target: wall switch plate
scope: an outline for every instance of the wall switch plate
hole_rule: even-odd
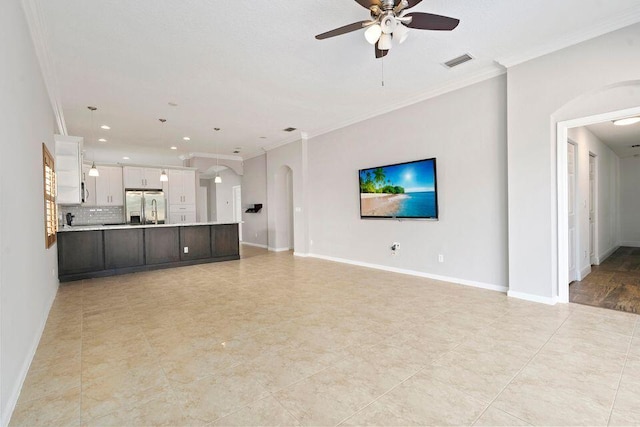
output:
[[[443,254],[439,254],[438,257],[438,262],[440,263],[444,263],[444,258]]]
[[[189,249],[186,245],[183,250],[185,254],[188,254],[189,253]]]

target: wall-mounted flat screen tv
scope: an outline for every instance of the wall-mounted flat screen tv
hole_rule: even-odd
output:
[[[360,196],[360,218],[427,219],[438,220],[436,158],[422,160],[365,169],[359,170]]]

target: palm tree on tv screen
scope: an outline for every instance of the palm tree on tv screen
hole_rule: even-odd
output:
[[[383,184],[385,183],[386,177],[384,170],[381,168],[376,168],[374,171],[374,180],[375,182],[378,186],[379,192],[382,192]]]

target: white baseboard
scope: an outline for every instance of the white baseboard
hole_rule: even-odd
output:
[[[595,265],[599,265],[603,262],[618,249],[619,249],[620,246],[616,245],[611,248],[600,255],[597,260],[597,264]]]
[[[42,319],[36,335],[29,350],[28,354],[23,363],[20,369],[18,380],[14,386],[6,405],[6,406],[2,411],[2,417],[0,421],[0,425],[4,427],[8,426],[16,405],[25,380],[34,357],[45,328],[51,308],[57,294],[57,289],[48,305],[46,312]]]
[[[550,305],[554,305],[558,302],[557,297],[544,297],[527,293],[517,292],[509,290],[507,293],[508,296],[513,298],[520,299],[528,301]]]
[[[266,245],[254,243],[243,241],[242,240],[241,244],[244,245],[261,248],[266,249],[269,247]]]
[[[293,255],[295,256],[302,257],[308,257],[309,255],[308,253],[304,253],[296,252],[294,251]]]
[[[591,265],[588,265],[584,267],[579,271],[580,276],[579,280],[580,280],[584,279],[587,275],[591,273]]]
[[[268,247],[268,250],[270,251],[277,252],[281,252],[288,251],[291,249],[288,247],[278,248]]]
[[[507,292],[507,287],[498,285],[444,276],[427,273],[413,270],[403,269],[382,265],[363,262],[340,258],[316,254],[310,253],[307,256],[320,259],[364,267],[387,271],[397,273],[426,278],[468,286],[491,290],[501,292]]]
[[[620,246],[631,247],[640,247],[640,241],[624,241],[620,243]]]

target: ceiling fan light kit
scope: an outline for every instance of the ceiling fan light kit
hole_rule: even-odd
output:
[[[317,35],[315,39],[322,40],[366,28],[365,35],[367,42],[375,46],[375,58],[383,58],[392,47],[392,40],[399,44],[403,43],[409,35],[409,28],[425,30],[450,31],[456,28],[459,23],[458,19],[427,13],[418,12],[406,13],[404,11],[418,5],[423,0],[354,0],[362,6],[369,9],[371,17],[370,21],[362,21],[351,24]]]

